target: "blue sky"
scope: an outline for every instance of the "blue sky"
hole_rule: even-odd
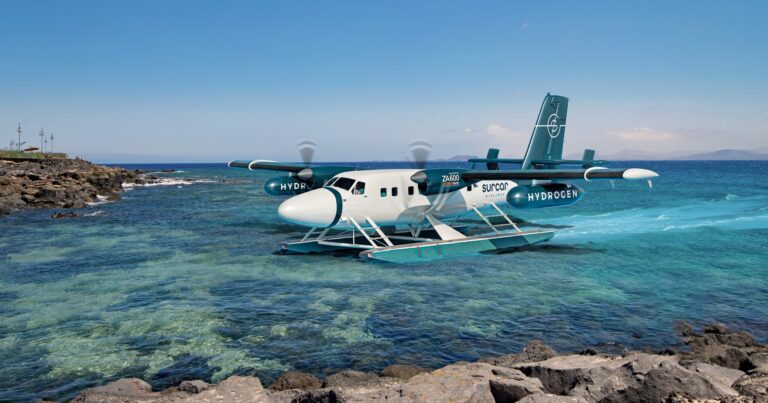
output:
[[[37,143],[40,128],[56,132],[56,149],[100,161],[224,161],[237,158],[297,159],[296,144],[307,137],[318,142],[318,161],[404,159],[409,142],[419,138],[433,143],[433,157],[482,153],[490,146],[501,146],[503,155],[520,155],[526,144],[542,98],[548,91],[570,97],[566,154],[594,146],[600,155],[627,149],[654,151],[699,151],[723,148],[755,149],[768,146],[767,64],[768,48],[764,26],[767,2],[530,2],[294,1],[276,2],[122,1],[2,1],[0,13],[0,146],[8,146],[20,121],[30,142]]]

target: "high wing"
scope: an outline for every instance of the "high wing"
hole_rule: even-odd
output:
[[[305,166],[293,164],[280,163],[275,161],[265,160],[236,160],[228,163],[228,167],[239,168],[245,168],[251,170],[272,170],[276,171],[299,172],[308,167]]]
[[[543,169],[521,170],[472,170],[466,171],[461,174],[462,178],[466,181],[477,180],[545,180],[568,179],[583,179],[588,181],[595,179],[627,179],[631,180],[644,179],[650,179],[658,176],[658,174],[650,170],[637,168],[617,169],[609,169],[601,167],[593,167],[586,169]]]

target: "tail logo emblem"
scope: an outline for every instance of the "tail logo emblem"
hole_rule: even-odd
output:
[[[549,136],[553,139],[557,138],[559,136],[560,130],[561,125],[559,125],[559,116],[555,113],[548,118],[547,124]]]

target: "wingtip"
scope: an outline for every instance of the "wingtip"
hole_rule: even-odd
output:
[[[625,170],[621,177],[628,180],[649,179],[654,178],[660,176],[655,172],[647,169],[637,168],[630,168]]]

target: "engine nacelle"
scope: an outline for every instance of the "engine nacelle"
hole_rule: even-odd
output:
[[[521,209],[526,209],[548,207],[572,205],[579,201],[583,196],[583,190],[576,185],[564,183],[550,183],[552,184],[532,185],[526,185],[516,186],[507,193],[507,202],[513,207]]]
[[[419,192],[423,195],[431,195],[448,192],[456,191],[468,185],[462,178],[462,173],[466,171],[465,169],[426,169],[417,172],[411,178],[418,186]]]
[[[291,196],[306,192],[313,188],[306,182],[294,176],[283,176],[281,177],[274,177],[265,182],[264,189],[266,193],[272,196]]]

